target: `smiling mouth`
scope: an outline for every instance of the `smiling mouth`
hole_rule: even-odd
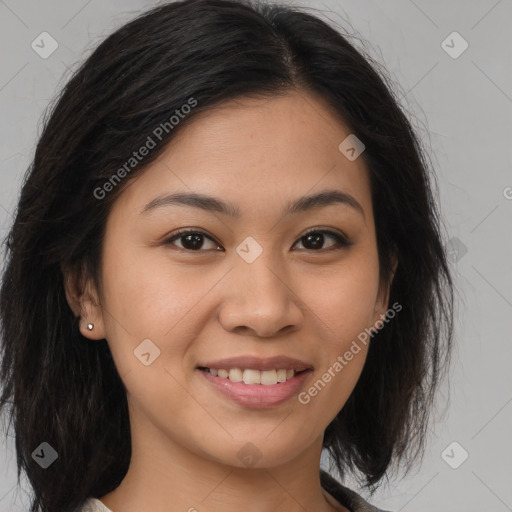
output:
[[[292,379],[298,375],[310,370],[308,369],[299,370],[289,369],[274,369],[259,371],[261,370],[247,368],[247,369],[238,368],[222,369],[215,368],[199,367],[198,369],[202,371],[207,372],[216,377],[236,383],[240,383],[252,385],[257,384],[265,386],[280,384]]]

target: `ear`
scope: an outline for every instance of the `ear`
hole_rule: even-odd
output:
[[[390,290],[396,271],[398,263],[397,252],[398,251],[394,250],[391,259],[391,274],[387,282],[381,281],[379,286],[379,290],[374,312],[374,325],[377,320],[381,319],[381,315],[385,315],[388,309],[389,305]]]
[[[75,316],[80,318],[79,330],[83,336],[92,340],[99,340],[106,337],[104,325],[102,309],[99,300],[99,295],[93,282],[92,278],[86,277],[82,269],[65,267],[61,264],[61,269],[66,298],[69,305]],[[89,330],[85,327],[91,322],[94,326],[93,330]]]

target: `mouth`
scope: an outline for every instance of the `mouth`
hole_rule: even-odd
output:
[[[210,373],[212,376],[227,380],[236,383],[242,383],[248,385],[259,385],[268,386],[277,385],[286,382],[303,373],[309,371],[309,369],[298,370],[282,368],[282,369],[259,370],[250,368],[245,369],[239,368],[232,368],[228,369],[222,368],[218,368],[198,367],[199,370]]]
[[[233,358],[215,362],[201,364],[195,368],[201,372],[209,386],[219,396],[246,408],[266,408],[279,406],[289,400],[299,392],[309,374],[313,372],[313,367],[305,362],[281,356],[265,359],[250,357]]]

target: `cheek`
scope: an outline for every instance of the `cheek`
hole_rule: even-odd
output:
[[[356,384],[364,365],[370,341],[367,329],[371,327],[373,322],[379,275],[377,251],[373,245],[360,250],[354,251],[336,270],[316,281],[316,287],[312,287],[312,282],[304,283],[303,293],[309,303],[310,309],[314,311],[314,317],[318,330],[318,338],[322,340],[321,349],[317,352],[319,363],[315,378],[317,379],[307,391],[310,399],[315,400],[322,411],[321,416],[333,418],[345,403]]]
[[[313,280],[303,281],[302,295],[319,320],[319,327],[325,330],[327,345],[327,352],[346,350],[345,347],[363,331],[372,325],[375,311],[379,277],[378,260],[375,247],[370,246],[353,252],[338,266],[327,274]]]
[[[366,360],[370,339],[365,329],[371,327],[377,289],[378,273],[373,270],[372,265],[362,265],[361,258],[357,265],[348,265],[343,271],[337,272],[335,277],[325,281],[325,286],[311,297],[317,319],[322,320],[317,323],[322,346],[316,353],[319,362],[313,378],[299,398],[299,403],[307,409],[316,420],[311,422],[310,429],[314,431],[326,427],[343,407],[351,394],[360,376]]]
[[[110,244],[105,246],[103,264],[104,302],[106,311],[104,315],[109,345],[120,375],[133,370],[138,373],[150,368],[169,371],[182,382],[186,376],[181,366],[188,362],[187,354],[213,314],[216,282],[220,285],[227,268],[219,264],[204,265],[192,264],[192,259],[178,263],[166,254],[165,248],[138,247],[133,245],[121,248],[123,240],[120,233],[118,239],[114,234]],[[147,338],[157,347],[158,358],[147,368],[142,366],[133,354]]]
[[[165,265],[165,259],[152,257],[146,250],[131,247],[123,250],[114,236],[105,250],[103,260],[103,302],[104,318],[108,341],[117,364],[130,367],[134,364],[133,351],[146,339],[150,339],[166,358],[175,356],[182,348],[180,342],[184,337],[175,335],[183,327],[181,321],[200,299],[200,293],[204,294],[204,290],[194,290],[194,286],[188,278],[187,273],[172,265]],[[154,362],[159,366],[164,363],[164,356]]]
[[[105,310],[104,316],[109,346],[119,374],[124,382],[133,407],[144,409],[144,414],[152,416],[155,423],[173,424],[172,410],[185,410],[190,397],[184,390],[184,376],[180,367],[188,347],[197,334],[195,324],[190,319],[207,288],[198,286],[197,268],[195,272],[195,282],[192,274],[174,265],[166,265],[163,256],[153,257],[147,250],[130,248],[130,250],[118,251],[114,242],[104,253],[103,273]],[[162,403],[169,404],[169,413],[162,410]],[[143,355],[149,352],[149,357],[145,366]]]

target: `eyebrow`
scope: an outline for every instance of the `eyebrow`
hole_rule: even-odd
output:
[[[215,212],[235,218],[240,218],[240,209],[235,205],[231,203],[227,203],[220,199],[203,194],[195,193],[174,193],[155,198],[146,205],[140,214],[144,214],[158,208],[176,205],[198,208],[207,211]],[[360,213],[364,218],[365,214],[361,204],[350,194],[337,190],[326,190],[316,194],[304,196],[287,204],[282,213],[283,216],[325,207],[335,204],[341,204],[349,206]]]

